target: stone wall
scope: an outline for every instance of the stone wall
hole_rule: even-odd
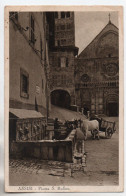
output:
[[[63,140],[46,140],[28,141],[25,142],[21,141],[18,142],[14,141],[10,141],[9,150],[10,154],[9,152],[10,157],[19,158],[29,157],[33,158],[37,158],[45,160],[51,160],[67,162],[73,162],[74,150],[77,139],[77,135],[76,129],[73,129],[67,137]]]
[[[63,140],[59,141],[46,140],[46,141],[27,142],[12,142],[10,148],[10,156],[16,157],[20,157],[20,158],[25,157],[40,158],[38,159],[51,160],[67,162],[72,162],[72,142],[71,140],[67,141]]]
[[[45,20],[44,13],[30,13],[28,12],[24,13],[19,12],[21,13],[18,13],[18,20],[12,17],[10,21],[9,28],[10,43],[9,44],[9,52],[10,52],[9,56],[10,76],[9,74],[10,82],[9,94],[10,96],[10,107],[17,108],[21,108],[36,109],[35,107],[37,106],[37,110],[45,114],[46,102],[46,84],[45,67],[44,69],[45,64],[44,60],[46,51],[45,44],[45,35],[44,31],[45,25]],[[27,96],[24,96],[21,91],[21,72],[23,72],[27,75],[28,79],[28,89]],[[31,29],[30,25],[31,21],[31,15],[34,19],[34,38],[35,40],[33,44],[31,41]]]

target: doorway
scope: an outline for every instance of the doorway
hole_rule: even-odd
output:
[[[119,114],[118,109],[118,103],[116,102],[110,102],[112,103],[108,103],[108,116],[118,116],[118,112]]]
[[[51,97],[51,104],[64,108],[68,108],[67,109],[70,107],[70,103],[71,101],[70,96],[68,92],[64,90],[54,90],[53,92],[52,90]]]

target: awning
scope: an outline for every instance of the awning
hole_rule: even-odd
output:
[[[19,109],[11,108],[9,109],[10,117],[11,118],[24,118],[22,119],[29,118],[39,118],[44,117],[41,113],[34,110]]]

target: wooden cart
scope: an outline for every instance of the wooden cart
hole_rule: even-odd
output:
[[[116,131],[116,126],[115,125],[116,123],[115,122],[111,122],[102,118],[101,118],[97,116],[94,116],[90,118],[90,120],[94,120],[94,119],[98,121],[99,123],[99,133],[103,133],[104,131],[106,138],[109,138],[110,139],[115,131]],[[97,133],[96,131],[95,133],[95,130],[90,133],[94,136],[95,135],[96,137]]]
[[[107,138],[111,138],[114,132],[116,131],[115,122],[111,122],[104,119],[101,119],[101,122],[99,124],[99,131],[101,132],[105,132],[106,139]]]

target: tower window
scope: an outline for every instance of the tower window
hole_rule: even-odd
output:
[[[60,67],[68,67],[68,58],[64,57],[60,57]]]
[[[61,18],[65,18],[65,12],[61,12]]]
[[[111,54],[108,54],[108,57],[111,58]]]
[[[69,18],[70,16],[70,12],[66,12],[66,17]]]
[[[55,18],[58,18],[58,12],[55,12]]]
[[[57,41],[58,45],[59,47],[60,45],[60,40]]]
[[[65,30],[65,25],[61,25],[61,30]]]
[[[66,59],[66,67],[68,67],[69,62],[67,57]]]
[[[61,57],[61,67],[66,67],[66,58],[65,57]]]

